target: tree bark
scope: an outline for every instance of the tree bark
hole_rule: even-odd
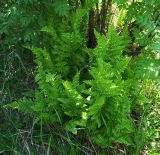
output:
[[[89,12],[89,16],[88,31],[88,38],[87,47],[90,48],[95,48],[97,44],[96,38],[94,33],[95,23],[94,18],[95,14],[93,9],[92,8]]]
[[[106,4],[106,0],[102,0],[101,16],[101,32],[100,30],[101,34],[104,34],[105,36],[106,30],[106,18],[110,7],[112,2],[112,0],[108,0]],[[108,26],[108,23],[107,24]]]

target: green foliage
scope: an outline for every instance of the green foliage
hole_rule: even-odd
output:
[[[69,8],[68,4],[66,0],[60,0],[62,1],[56,0],[55,1],[53,4],[55,13],[56,13],[61,16],[67,15],[69,10]]]
[[[159,134],[157,130],[160,124],[156,115],[157,112],[159,117],[159,73],[160,67],[159,60],[159,12],[158,8],[160,4],[158,1],[149,1],[145,0],[139,1],[114,0],[111,4],[110,8],[107,13],[111,18],[107,17],[105,35],[89,27],[91,21],[90,10],[94,11],[95,15],[92,19],[102,18],[103,10],[98,10],[102,3],[95,0],[90,0],[82,1],[64,0],[46,1],[29,0],[25,1],[6,1],[1,10],[0,17],[0,54],[14,53],[15,59],[12,55],[12,61],[8,60],[6,64],[4,56],[3,61],[4,63],[0,63],[1,71],[3,74],[2,79],[8,78],[2,85],[2,92],[5,97],[4,89],[7,91],[10,85],[6,86],[6,82],[9,78],[14,79],[15,73],[25,72],[21,79],[29,81],[34,75],[36,84],[25,89],[25,84],[21,84],[21,91],[27,91],[26,95],[21,94],[7,102],[12,102],[2,107],[17,110],[25,115],[33,118],[32,121],[43,129],[44,126],[46,132],[49,136],[48,148],[55,147],[52,138],[55,134],[59,139],[63,139],[65,147],[67,142],[71,148],[66,151],[69,154],[78,154],[80,145],[79,142],[90,141],[92,146],[95,145],[103,150],[109,150],[111,146],[115,147],[124,146],[130,154],[140,154],[142,150],[151,153],[158,153],[154,147],[150,146],[150,151],[144,149],[144,146],[151,145],[150,140],[156,145]],[[97,44],[94,49],[87,47],[90,30],[95,36]],[[10,74],[4,70],[9,66],[14,73]],[[58,148],[58,150],[64,154],[65,150]],[[32,69],[27,71],[26,66]],[[15,79],[11,82],[16,84]],[[35,62],[30,62],[33,58]],[[93,24],[98,21],[92,21]],[[95,28],[97,25],[91,25]],[[54,130],[52,128],[59,128]]]
[[[130,103],[129,88],[128,82],[123,79],[123,73],[126,69],[128,65],[130,58],[126,57],[122,57],[122,52],[125,48],[128,43],[123,41],[123,36],[119,36],[116,32],[113,27],[108,31],[109,36],[107,39],[104,37],[97,34],[98,44],[93,53],[93,58],[94,62],[91,67],[89,71],[91,75],[92,79],[85,82],[89,86],[89,90],[86,91],[90,98],[88,115],[90,116],[89,123],[89,130],[93,131],[92,137],[97,143],[103,147],[107,147],[109,145],[114,142],[124,143],[128,145],[132,144],[130,135],[133,131],[133,124],[129,115],[130,111],[131,101]]]

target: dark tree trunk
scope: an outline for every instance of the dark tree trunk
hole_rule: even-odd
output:
[[[106,0],[102,0],[101,16],[101,32],[100,30],[101,34],[104,34],[105,36],[106,32],[106,24],[108,27],[108,24],[110,23],[106,23],[106,18],[108,13],[109,15],[110,11],[109,13],[110,8],[109,10],[110,6],[111,8],[112,0],[108,0],[106,3]],[[109,20],[107,21],[108,22],[109,22]]]
[[[99,2],[99,0],[96,4],[96,16],[95,14],[96,24],[95,22],[96,25],[95,26],[97,31],[100,32],[100,30],[101,26],[100,28],[101,23],[101,19],[99,9],[99,5],[98,7]]]
[[[90,48],[95,48],[97,44],[96,38],[94,32],[95,25],[94,16],[95,14],[93,9],[91,9],[89,13],[89,17],[88,30],[88,38],[87,47]]]

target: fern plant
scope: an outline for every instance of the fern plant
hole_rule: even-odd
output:
[[[147,1],[128,3],[124,4],[125,0],[115,0],[113,6],[120,10],[119,18],[117,24],[108,19],[111,23],[107,23],[107,34],[103,34],[95,30],[93,34],[95,35],[97,46],[92,49],[87,47],[87,35],[90,35],[87,31],[87,25],[90,25],[90,11],[94,10],[97,1],[86,1],[83,5],[76,7],[74,3],[63,0],[61,3],[57,0],[53,4],[54,11],[47,19],[45,24],[39,28],[39,32],[44,38],[39,42],[38,47],[32,46],[25,46],[32,51],[35,56],[36,70],[36,74],[35,79],[38,85],[38,89],[34,93],[32,97],[27,97],[6,106],[31,114],[35,116],[37,120],[45,124],[52,125],[61,125],[65,130],[78,136],[80,132],[84,133],[87,137],[93,141],[99,146],[103,148],[107,148],[115,143],[121,144],[132,147],[132,154],[136,149],[136,154],[140,153],[139,140],[143,146],[141,133],[143,129],[142,124],[145,119],[145,115],[144,108],[149,107],[155,99],[150,91],[153,83],[153,78],[158,79],[159,73],[158,68],[159,59],[155,56],[156,50],[152,48],[153,44],[157,44],[158,32],[151,38],[147,35],[154,34],[156,30],[152,33],[151,26],[155,27],[153,19],[147,16],[148,10],[144,13],[143,3],[148,8],[153,3],[147,3]],[[134,14],[135,23],[140,25],[130,29],[133,19],[130,15]],[[137,125],[134,113],[140,116],[141,121]],[[141,18],[139,14],[143,14],[145,18],[146,22],[142,24]],[[140,48],[136,57],[134,51]],[[133,12],[135,8],[139,10],[138,13]],[[111,4],[110,11],[113,9]],[[46,6],[50,6],[48,2]],[[152,53],[148,52],[152,49]],[[127,23],[128,27],[124,24]],[[73,5],[73,8],[69,8]],[[147,26],[148,21],[150,22]],[[156,9],[152,7],[151,9]]]
[[[35,99],[27,104],[31,111],[37,115],[38,119],[48,123],[58,123],[63,124],[66,129],[74,133],[77,133],[78,128],[83,128],[87,131],[88,130],[92,139],[98,144],[103,147],[107,147],[114,142],[124,143],[128,145],[132,143],[130,137],[133,130],[133,123],[130,117],[130,106],[131,108],[130,98],[128,91],[130,87],[127,80],[123,80],[123,74],[127,67],[131,58],[122,56],[122,52],[128,45],[128,43],[124,42],[124,36],[119,36],[113,27],[109,31],[110,37],[106,39],[105,37],[101,36],[97,33],[98,46],[90,53],[90,60],[88,73],[90,76],[90,80],[81,79],[81,73],[77,73],[73,79],[69,82],[70,78],[66,81],[66,74],[56,71],[60,68],[65,69],[65,66],[55,66],[63,60],[56,61],[52,60],[48,52],[44,49],[32,48],[32,50],[36,56],[37,70],[36,80],[39,85],[39,90],[35,92]],[[23,109],[24,104],[26,103],[26,99],[11,105],[13,107]],[[64,48],[67,52],[69,44],[62,43],[60,47],[61,51],[59,52],[65,52],[61,49]],[[69,56],[66,52],[63,62],[68,63],[67,57]],[[78,56],[80,53],[71,53],[70,51],[71,56]],[[79,60],[74,64],[78,71]],[[66,65],[69,69],[74,71],[71,65]],[[73,45],[72,51],[74,51],[74,47]]]

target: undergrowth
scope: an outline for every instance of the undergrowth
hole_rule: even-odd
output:
[[[160,67],[159,42],[159,12],[160,2],[153,0],[149,1],[145,0],[138,1],[116,0],[101,1],[95,0],[68,0],[42,1],[32,0],[18,1],[7,1],[1,2],[0,11],[0,80],[0,153],[5,154],[43,154],[47,155],[54,154],[103,154],[114,155],[129,154],[133,155],[148,154],[159,154],[160,146],[159,140],[160,138],[160,88],[159,71]]]

